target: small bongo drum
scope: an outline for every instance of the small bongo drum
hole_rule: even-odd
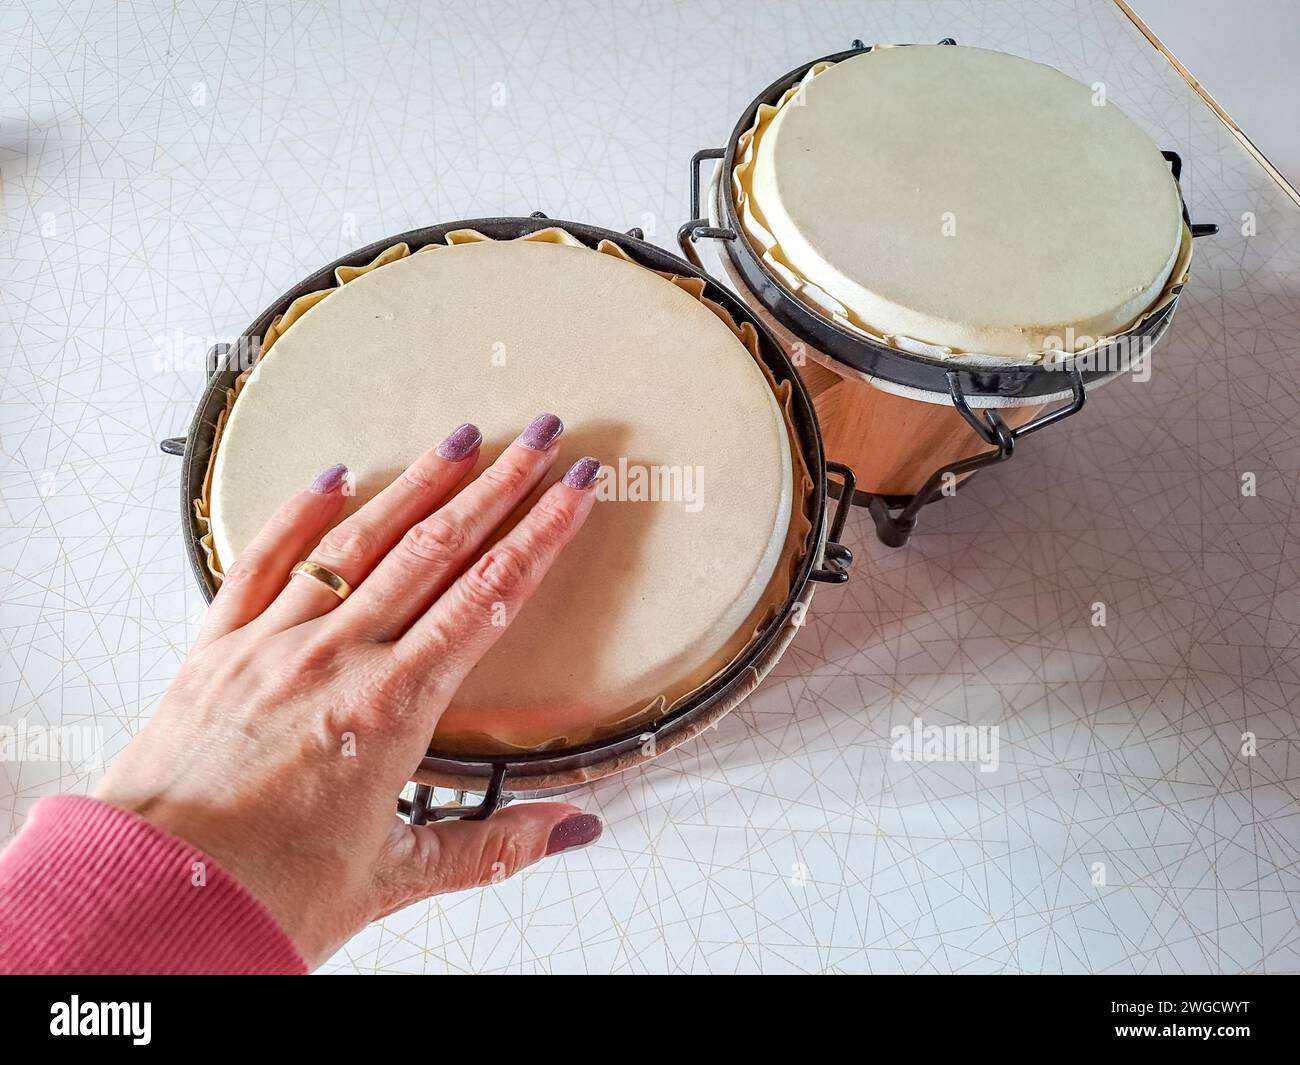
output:
[[[802,65],[760,93],[738,122],[726,148],[698,152],[692,163],[692,218],[678,233],[683,252],[697,264],[696,237],[720,239],[719,271],[780,339],[813,396],[830,457],[851,464],[858,476],[857,502],[871,507],[881,539],[897,547],[907,540],[920,508],[981,467],[1009,458],[1017,439],[1080,410],[1088,390],[1142,363],[1169,325],[1190,264],[1192,239],[1217,227],[1189,225],[1178,182],[1181,163],[1105,99],[1102,87],[1089,88],[1048,67],[996,51],[956,47],[949,39],[937,46],[863,46]],[[700,210],[699,164],[718,159],[705,211]]]
[[[537,217],[453,223],[400,235],[350,255],[303,282],[252,324],[237,348],[256,353],[251,367],[217,366],[186,439],[164,443],[186,459],[183,493],[187,542],[203,592],[211,597],[229,565],[282,500],[336,461],[348,465],[353,493],[341,517],[358,508],[458,423],[471,419],[483,431],[481,470],[544,408],[566,422],[552,481],[581,455],[603,458],[592,515],[534,595],[466,681],[441,719],[417,779],[423,788],[403,808],[418,821],[438,816],[486,816],[509,792],[533,794],[559,790],[645,762],[713,724],[751,691],[788,645],[811,598],[812,582],[845,580],[850,554],[836,542],[846,514],[842,501],[833,520],[827,515],[824,460],[815,414],[787,358],[743,305],[680,260],[631,236]],[[478,807],[429,808],[430,785],[484,792]]]

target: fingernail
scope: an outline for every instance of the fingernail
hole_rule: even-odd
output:
[[[310,487],[310,492],[323,495],[333,492],[343,483],[348,473],[348,468],[343,464],[337,464],[328,468],[317,477]]]
[[[482,440],[481,431],[471,423],[464,423],[455,429],[438,445],[436,452],[442,459],[453,462],[462,460],[478,447]]]
[[[524,447],[537,451],[546,451],[563,431],[563,423],[555,414],[544,413],[537,416],[517,439],[517,443]]]
[[[581,491],[590,487],[596,478],[602,465],[598,459],[591,457],[585,457],[575,462],[562,479],[564,484],[572,489]]]
[[[545,854],[551,855],[591,844],[601,836],[603,829],[602,821],[598,816],[590,814],[577,814],[569,817],[560,822],[553,828],[549,837]]]

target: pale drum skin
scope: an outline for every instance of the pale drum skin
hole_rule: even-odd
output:
[[[775,109],[761,110],[754,127],[742,136],[730,180],[746,241],[799,300],[885,344],[905,337],[904,349],[1032,363],[1048,350],[1077,351],[1130,328],[1166,294],[1183,251],[1184,230],[1177,184],[1151,138],[1092,88],[1041,64],[981,48],[920,45],[882,49],[812,68]],[[942,466],[992,450],[947,401],[931,403],[888,393],[836,367],[835,359],[819,352],[798,367],[817,409],[829,457],[855,468],[860,489],[887,495],[912,495]],[[999,407],[999,415],[1013,429],[1032,421],[1043,405]],[[767,318],[784,344],[807,344]]]
[[[809,522],[802,509],[806,490],[781,400],[741,336],[693,291],[615,253],[570,243],[555,229],[517,240],[472,240],[410,253],[335,288],[289,326],[248,375],[226,421],[212,463],[209,497],[214,561],[238,552],[281,494],[334,460],[350,465],[351,509],[365,501],[417,453],[429,425],[452,427],[472,408],[482,435],[480,466],[516,435],[533,396],[545,396],[567,425],[559,443],[565,467],[598,455],[616,472],[624,462],[659,485],[659,470],[703,486],[698,499],[643,500],[603,474],[595,484],[599,502],[575,552],[567,553],[537,596],[457,693],[432,740],[438,753],[503,753],[574,746],[688,696],[735,659],[789,593],[790,560],[802,549]],[[546,447],[559,419],[525,429],[520,447]],[[290,426],[298,444],[287,451],[280,444]]]

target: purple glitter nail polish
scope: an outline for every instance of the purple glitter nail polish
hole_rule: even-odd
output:
[[[481,444],[482,437],[481,431],[471,423],[464,423],[452,431],[438,446],[436,450],[437,455],[447,461],[455,462],[463,460]]]
[[[552,830],[547,842],[546,855],[551,855],[591,844],[601,837],[603,826],[601,819],[593,814],[577,814],[569,817],[558,823]]]
[[[585,457],[578,460],[563,477],[563,483],[570,488],[581,491],[590,487],[594,482],[601,468],[601,464],[598,459],[591,457]]]
[[[323,495],[329,494],[342,485],[348,474],[348,468],[343,464],[335,464],[324,471],[315,479],[310,488],[313,493]]]
[[[544,413],[537,416],[517,439],[517,443],[524,447],[537,451],[546,451],[563,432],[563,423],[555,414]]]

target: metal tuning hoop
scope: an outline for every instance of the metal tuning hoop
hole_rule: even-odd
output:
[[[934,471],[920,491],[911,496],[885,496],[863,492],[880,541],[890,547],[904,547],[915,527],[921,508],[943,495],[954,495],[959,479],[981,469],[1007,460],[1013,455],[1017,440],[1073,415],[1083,408],[1086,396],[1082,373],[1076,368],[1068,372],[1071,397],[1065,405],[1050,411],[1022,426],[1011,429],[996,409],[986,408],[978,413],[970,407],[961,383],[961,372],[948,371],[949,393],[955,407],[972,428],[993,450],[948,464]]]

